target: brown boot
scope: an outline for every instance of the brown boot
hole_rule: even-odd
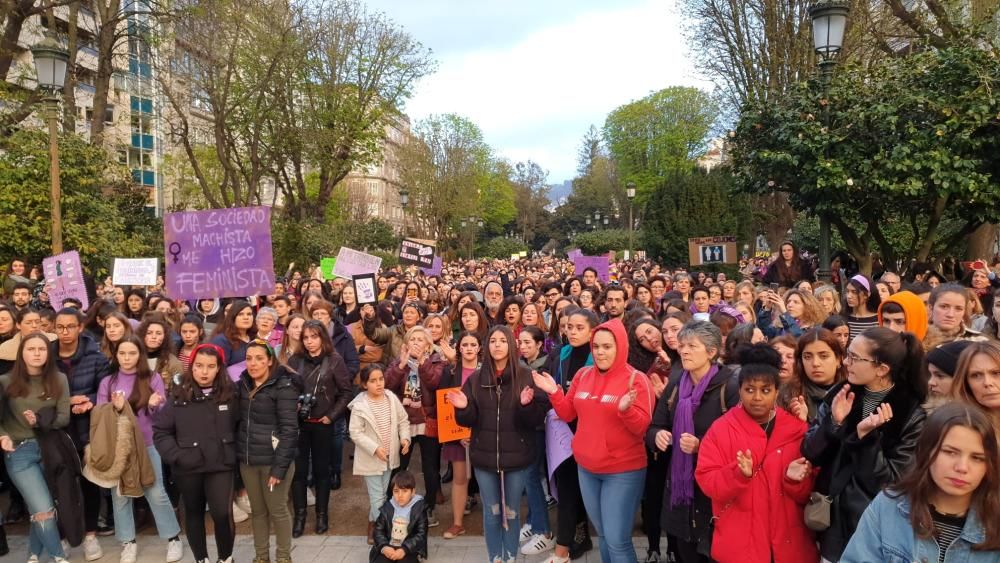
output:
[[[368,522],[367,537],[367,545],[374,545],[374,522]]]

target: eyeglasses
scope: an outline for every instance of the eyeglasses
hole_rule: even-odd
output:
[[[849,350],[845,356],[845,363],[866,362],[872,363],[873,365],[877,365],[881,363],[881,362],[875,359],[865,358],[861,357],[851,352]]]
[[[80,325],[78,323],[73,325],[55,325],[55,332],[69,332],[78,329]]]
[[[558,297],[562,294],[556,291],[552,291],[544,295],[548,298],[551,298]]]

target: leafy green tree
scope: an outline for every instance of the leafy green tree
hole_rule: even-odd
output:
[[[578,235],[572,239],[571,246],[578,248],[586,255],[593,255],[604,254],[610,251],[620,251],[628,249],[629,241],[629,234],[628,230],[618,229],[605,229],[601,230],[596,230]],[[635,241],[642,241],[642,236],[641,232],[635,232]]]
[[[479,247],[476,254],[478,258],[489,258],[508,259],[514,254],[529,250],[528,246],[521,241],[515,238],[501,237],[495,237]]]
[[[648,256],[661,259],[672,265],[684,265],[688,263],[688,238],[711,236],[737,236],[738,241],[748,241],[752,238],[749,228],[751,214],[747,197],[732,194],[733,182],[729,171],[716,169],[708,173],[699,170],[674,174],[657,186],[651,194],[646,205],[642,241]]]
[[[739,191],[756,194],[784,191],[795,209],[813,214],[826,214],[863,270],[871,271],[871,255],[877,248],[886,263],[926,260],[937,244],[950,249],[983,224],[1000,220],[1000,179],[996,155],[1000,149],[1000,100],[995,94],[1000,78],[1000,60],[977,46],[953,46],[880,61],[867,67],[849,66],[838,70],[826,96],[815,83],[802,83],[782,97],[745,108],[732,142],[733,167]],[[952,219],[960,222],[945,240],[943,229]],[[889,232],[900,232],[903,239],[894,241]]]
[[[604,138],[611,156],[616,163],[618,175],[622,183],[635,182],[637,189],[637,200],[641,203],[663,179],[676,172],[688,170],[691,164],[704,150],[707,139],[718,113],[717,105],[707,93],[692,87],[670,87],[619,107],[607,116],[603,130]]]
[[[107,269],[115,257],[162,256],[162,226],[146,212],[145,205],[148,191],[132,183],[129,171],[112,160],[106,151],[88,143],[76,135],[64,135],[59,138],[62,223],[64,249],[79,251],[82,261],[94,273]],[[0,145],[0,230],[4,235],[0,240],[0,259],[6,260],[15,255],[24,255],[36,262],[51,254],[50,189],[48,135],[45,131],[21,130],[4,139]]]

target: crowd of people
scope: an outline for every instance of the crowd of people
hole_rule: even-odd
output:
[[[959,281],[918,269],[904,277],[887,269],[875,278],[838,269],[834,282],[822,282],[788,241],[766,268],[746,270],[741,280],[641,261],[615,262],[610,280],[556,258],[450,263],[436,276],[401,267],[378,272],[378,300],[362,304],[351,280],[289,270],[271,295],[186,302],[172,299],[160,288],[98,286],[86,310],[75,299],[50,304],[20,259],[9,264],[0,314],[0,447],[11,504],[6,521],[30,520],[27,561],[47,555],[60,563],[79,545],[87,562],[104,557],[97,535],[116,535],[121,563],[137,561],[136,518],[140,511],[152,518],[170,563],[184,558],[179,513],[190,552],[198,563],[209,561],[205,515],[212,519],[217,561],[231,563],[237,522],[251,519],[256,563],[270,562],[270,535],[275,534],[277,563],[290,563],[292,543],[311,526],[315,534],[327,534],[343,481],[346,442],[354,443],[349,470],[366,488],[372,562],[426,560],[428,536],[439,526],[445,540],[465,535],[464,517],[481,504],[487,561],[506,563],[524,555],[547,554],[547,563],[567,563],[594,549],[596,532],[602,562],[830,562],[923,561],[945,563],[1000,561],[1000,268],[976,260]],[[446,441],[438,390],[469,438]],[[649,543],[643,559],[632,545],[636,520]],[[421,484],[409,469],[414,450],[419,451]],[[8,551],[0,526],[0,556]]]

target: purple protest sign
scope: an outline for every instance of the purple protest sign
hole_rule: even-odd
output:
[[[273,293],[275,285],[273,267],[270,222],[271,210],[267,207],[249,207],[172,213],[164,215],[164,233],[167,292],[171,298],[189,300],[204,298],[238,297]]]
[[[567,253],[569,260],[575,262],[576,259],[583,255],[582,251],[579,249],[573,249]]]
[[[545,419],[545,430],[546,458],[550,488],[553,497],[558,499],[557,489],[554,477],[554,473],[559,466],[572,455],[572,441],[574,436],[568,424],[560,419],[553,410],[549,410]]]
[[[83,273],[78,252],[74,250],[43,259],[43,271],[46,283],[45,287],[51,304],[58,310],[61,306],[63,300],[67,298],[75,298],[81,302],[85,311],[89,306],[89,300],[83,277]]]
[[[442,258],[439,256],[434,256],[432,266],[428,268],[420,267],[420,270],[427,276],[440,275],[442,270],[443,262]]]
[[[574,260],[575,274],[579,277],[587,267],[593,268],[597,271],[598,277],[602,282],[606,283],[610,282],[609,261],[607,256],[586,256],[580,255]]]

